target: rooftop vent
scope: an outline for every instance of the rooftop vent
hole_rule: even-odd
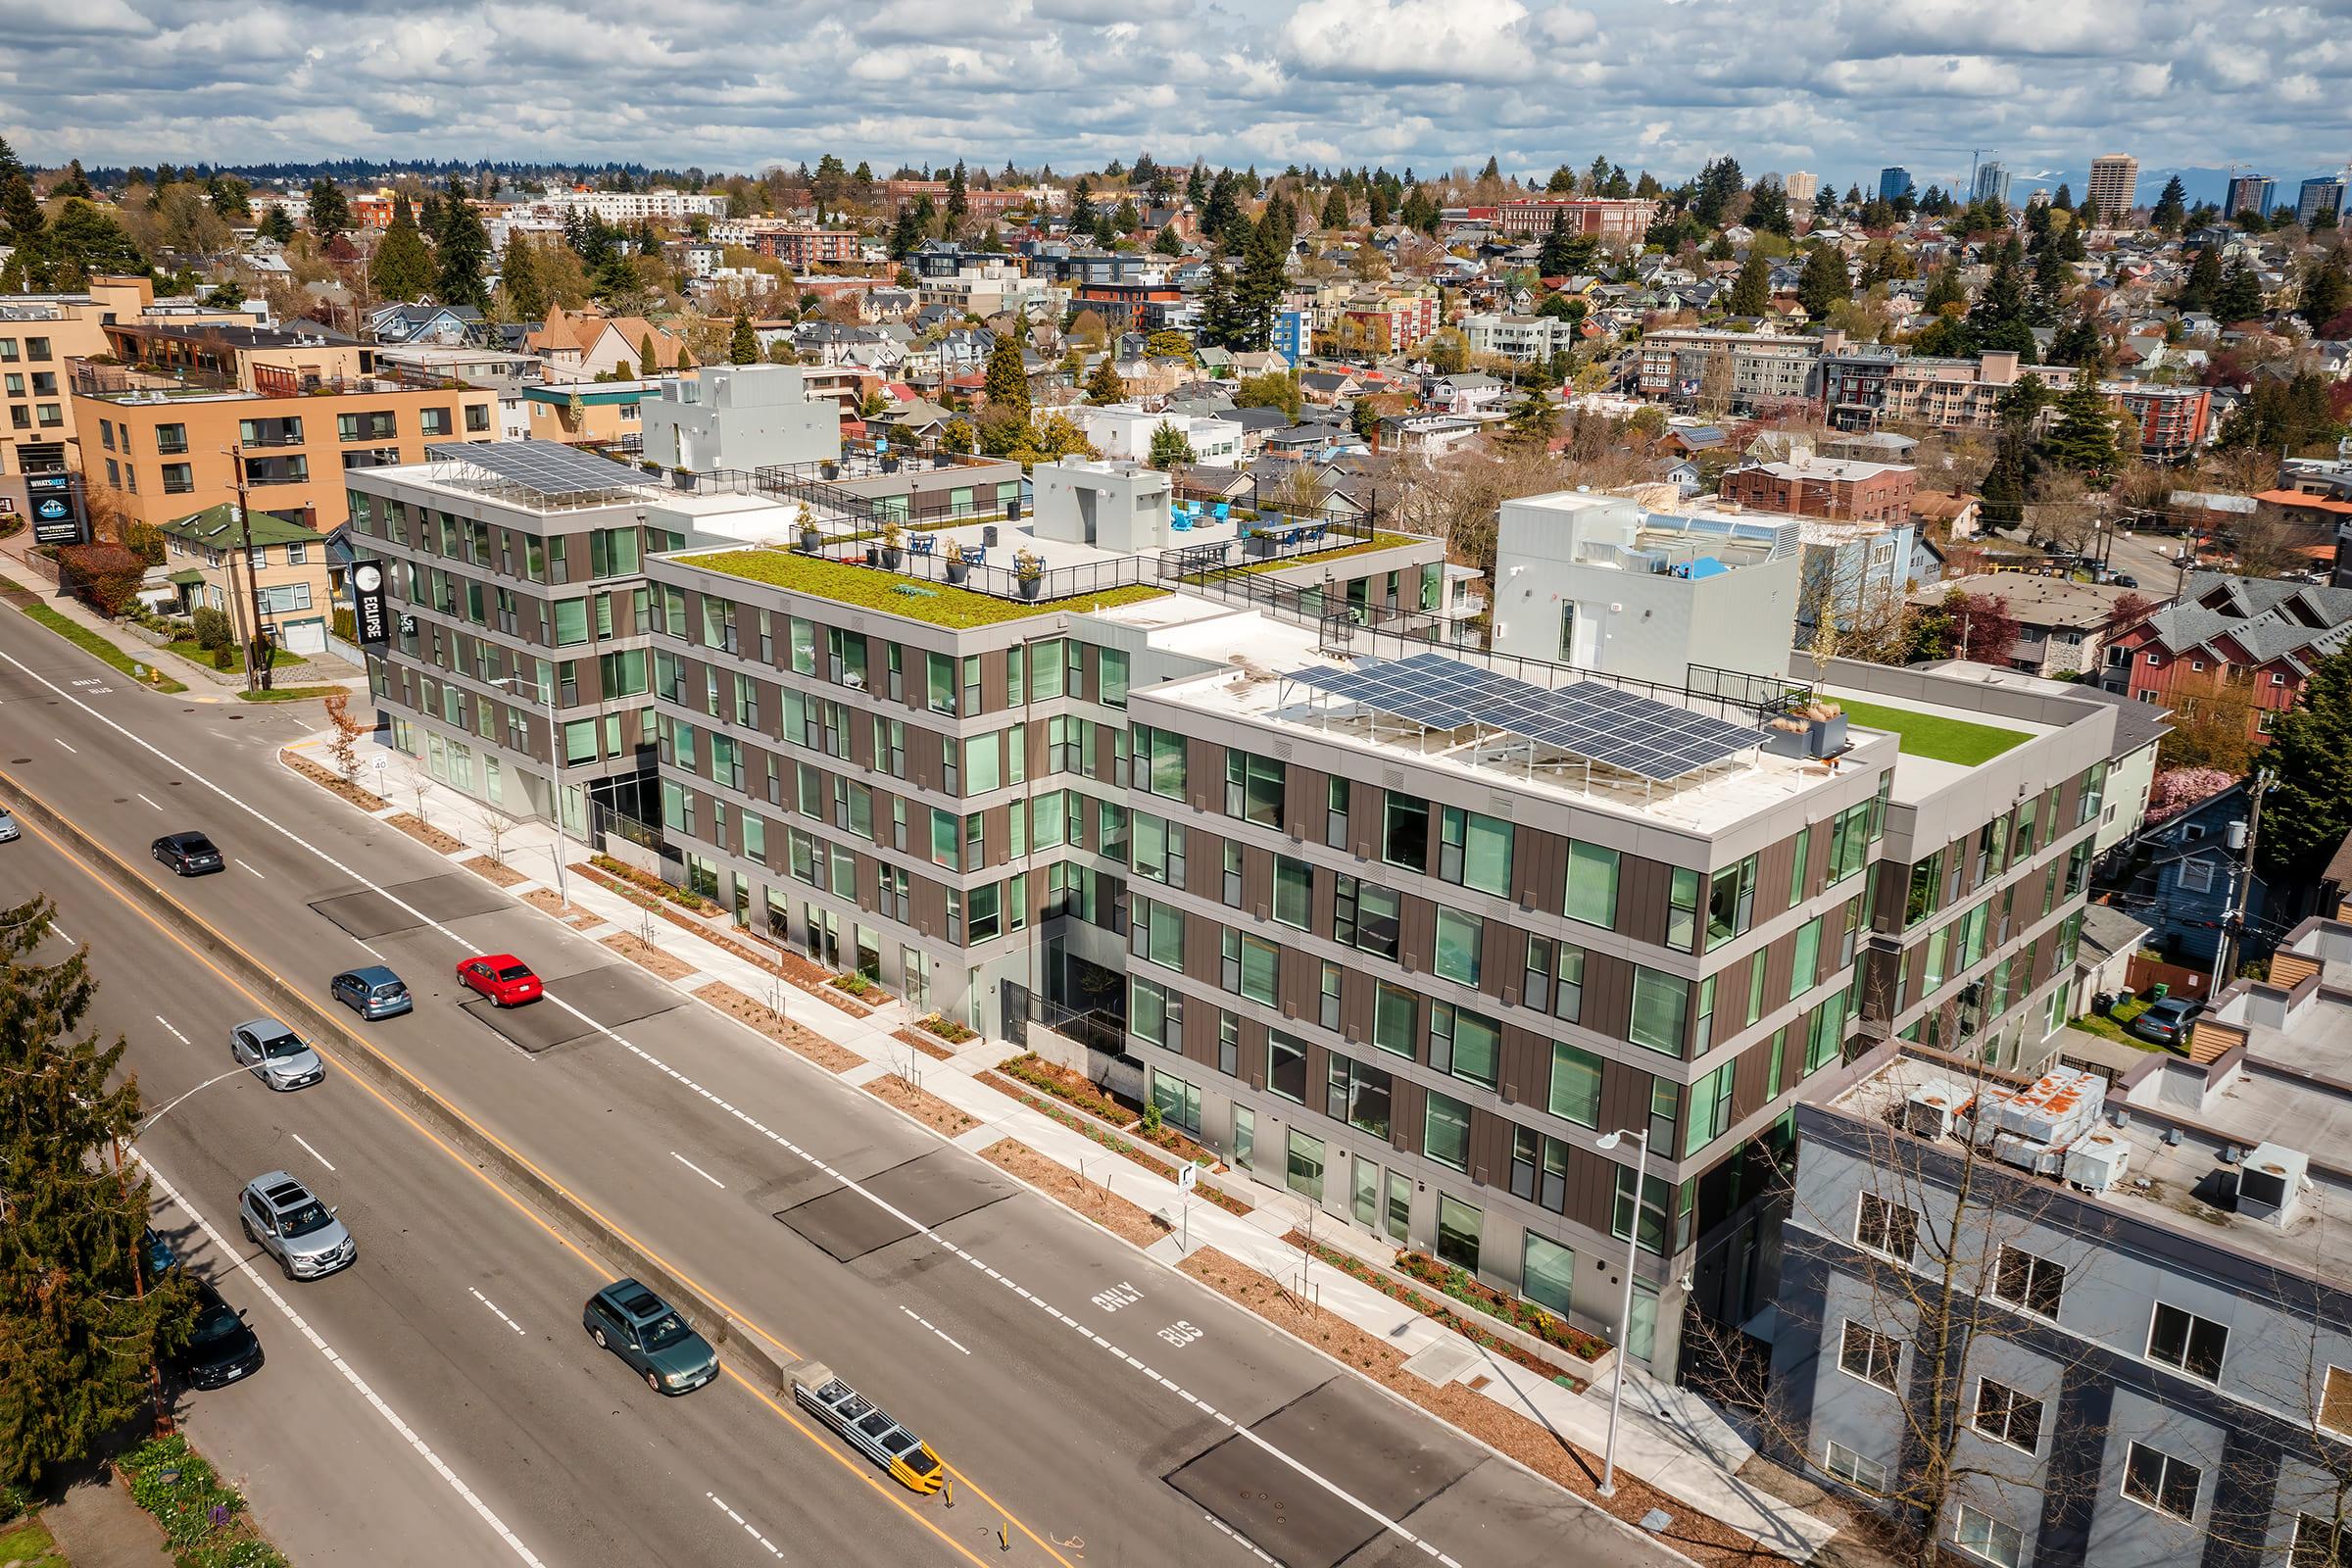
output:
[[[1968,1099],[1963,1090],[1947,1082],[1932,1081],[1912,1091],[1906,1098],[1903,1109],[1903,1126],[1919,1137],[1935,1140],[1948,1136],[1960,1108]]]
[[[2239,1215],[2286,1229],[2295,1217],[2303,1191],[2310,1185],[2307,1174],[2308,1156],[2266,1141],[2248,1152],[2236,1171],[2236,1207]]]

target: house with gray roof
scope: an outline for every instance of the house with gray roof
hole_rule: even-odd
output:
[[[2249,728],[2257,742],[2270,733],[2279,714],[2292,708],[2314,667],[2352,638],[2352,590],[2201,571],[2188,576],[2181,598],[2116,631],[2108,640],[2099,682],[2108,689],[2181,711],[2202,703],[2244,700],[2250,705]]]

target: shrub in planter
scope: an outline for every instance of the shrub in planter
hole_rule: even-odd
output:
[[[201,606],[192,611],[192,620],[195,636],[200,648],[210,651],[219,648],[230,640],[232,633],[227,615],[222,610],[209,606]]]
[[[227,671],[236,667],[237,652],[229,642],[222,642],[213,649],[213,665],[216,670]]]

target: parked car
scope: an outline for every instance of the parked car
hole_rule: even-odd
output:
[[[147,1280],[151,1282],[160,1278],[177,1265],[176,1255],[169,1241],[153,1227],[149,1226],[144,1230],[141,1243]]]
[[[246,1322],[243,1311],[231,1307],[208,1282],[197,1283],[197,1308],[192,1338],[176,1359],[191,1385],[199,1389],[215,1389],[244,1378],[261,1369],[265,1358],[262,1346]]]
[[[280,1169],[263,1174],[248,1183],[240,1196],[239,1222],[245,1238],[274,1257],[288,1280],[318,1278],[356,1261],[356,1241],[337,1216],[337,1210],[322,1203],[298,1180]]]
[[[540,979],[523,961],[512,955],[485,955],[463,959],[457,966],[457,975],[461,983],[488,998],[495,1006],[513,1006],[536,1000],[544,993]]]
[[[165,835],[154,840],[151,849],[156,859],[171,867],[176,874],[185,877],[224,871],[225,862],[221,854],[204,833],[191,831]]]
[[[587,1300],[582,1321],[594,1343],[615,1354],[643,1377],[650,1389],[667,1395],[682,1395],[711,1381],[718,1372],[718,1360],[710,1345],[688,1325],[684,1317],[647,1288],[628,1278],[613,1281]]]
[[[259,1018],[236,1025],[231,1032],[232,1056],[273,1091],[289,1091],[315,1084],[323,1077],[323,1060],[293,1030],[272,1018]]]
[[[21,836],[21,827],[11,813],[4,808],[0,808],[0,843],[17,841]]]
[[[366,1021],[376,1021],[411,1012],[414,1007],[413,998],[402,979],[388,967],[373,965],[337,973],[330,982],[330,993],[335,1000],[350,1007]]]
[[[2180,1045],[2185,1043],[2195,1020],[2205,1009],[2205,1004],[2191,999],[2167,997],[2152,1004],[2128,1025],[2130,1032],[2141,1039],[2163,1045]]]

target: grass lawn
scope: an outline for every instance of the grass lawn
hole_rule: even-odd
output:
[[[269,690],[241,691],[235,693],[239,700],[256,703],[286,703],[323,698],[331,693],[348,688],[332,685],[277,687]]]
[[[0,1530],[0,1564],[22,1565],[25,1568],[67,1568],[66,1558],[56,1550],[52,1537],[36,1518],[28,1518]]]
[[[2069,1026],[2143,1052],[2181,1054],[2185,1052],[2144,1040],[2129,1032],[2126,1026],[2151,1004],[2147,998],[2135,998],[2132,1002],[2116,1006],[2109,1015],[2104,1017],[2088,1013],[2069,1021]]]
[[[1838,698],[1845,714],[1854,725],[1897,734],[1901,753],[1967,766],[1979,765],[2023,743],[2028,737],[2021,732],[1891,707]]]
[[[680,558],[693,565],[861,608],[949,627],[969,628],[1043,614],[1112,607],[1163,598],[1168,590],[1150,585],[1133,585],[1062,599],[1032,602],[1003,599],[953,586],[910,579],[871,567],[822,560],[791,552],[769,549],[739,549]]]
[[[212,667],[214,654],[202,648],[194,639],[180,639],[167,645],[170,651],[203,666]],[[275,669],[302,662],[281,647],[273,647],[271,651],[271,668]],[[235,667],[243,668],[240,661]]]
[[[1379,532],[1372,540],[1354,542],[1344,546],[1270,560],[1250,561],[1218,569],[1215,575],[1255,574],[1302,566],[1318,565],[1345,557],[1384,550],[1424,542],[1413,536]]]
[[[136,679],[136,665],[140,663],[111,642],[47,606],[37,603],[18,603],[18,608],[27,616],[108,663],[125,675]],[[143,683],[158,691],[170,693],[186,692],[186,685],[158,671]],[[155,663],[148,660],[147,668],[156,669]]]

